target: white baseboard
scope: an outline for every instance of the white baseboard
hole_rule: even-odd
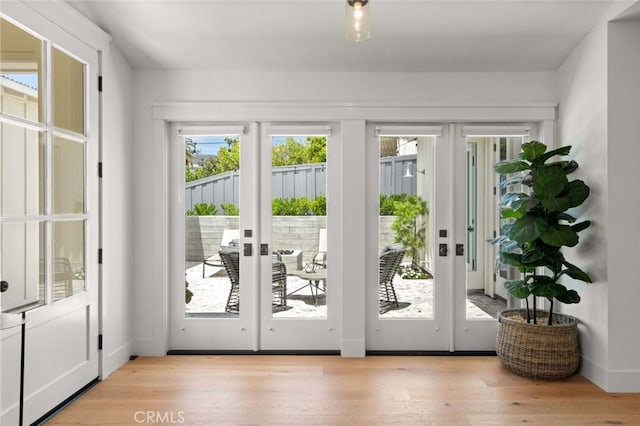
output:
[[[613,393],[618,392],[631,392],[635,393],[640,392],[640,370],[609,370],[603,365],[587,358],[583,357],[580,372],[582,375],[593,383],[607,392]]]
[[[610,370],[609,372],[608,385],[606,389],[607,392],[631,392],[635,393],[640,392],[640,370]]]
[[[341,340],[341,356],[347,358],[360,358],[365,357],[366,352],[364,339],[360,339],[356,340]]]
[[[113,372],[129,361],[130,357],[133,353],[133,348],[134,344],[133,340],[131,340],[104,355],[102,369],[101,379],[104,380]]]

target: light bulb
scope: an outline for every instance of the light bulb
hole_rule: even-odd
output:
[[[346,18],[345,35],[348,40],[358,42],[368,39],[371,35],[370,28],[370,8],[368,0],[346,0]]]

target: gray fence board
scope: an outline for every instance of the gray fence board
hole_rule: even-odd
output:
[[[277,167],[272,169],[272,198],[304,198],[312,199],[326,194],[326,163],[315,163],[292,166]],[[200,203],[216,204],[219,214],[224,214],[219,205],[229,203],[239,206],[239,171],[232,171],[186,183],[185,188],[185,204],[187,209],[192,209],[195,204]],[[380,192],[387,195],[405,193],[416,195],[416,155],[407,156],[385,157],[380,159]],[[408,163],[413,177],[409,178],[404,177]]]

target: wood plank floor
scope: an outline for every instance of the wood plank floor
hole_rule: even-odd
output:
[[[495,357],[381,356],[353,359],[336,356],[172,356],[153,358],[138,358],[129,362],[49,421],[47,425],[124,425],[149,424],[226,425],[392,425],[509,425],[513,424],[568,425],[640,425],[640,394],[607,394],[578,374],[567,380],[552,382],[536,381],[518,377],[506,371]]]

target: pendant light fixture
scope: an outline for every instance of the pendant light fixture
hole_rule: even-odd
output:
[[[363,41],[371,37],[370,18],[370,11],[369,0],[347,0],[345,8],[345,20],[346,24],[345,31],[345,37],[349,40],[355,42]]]

